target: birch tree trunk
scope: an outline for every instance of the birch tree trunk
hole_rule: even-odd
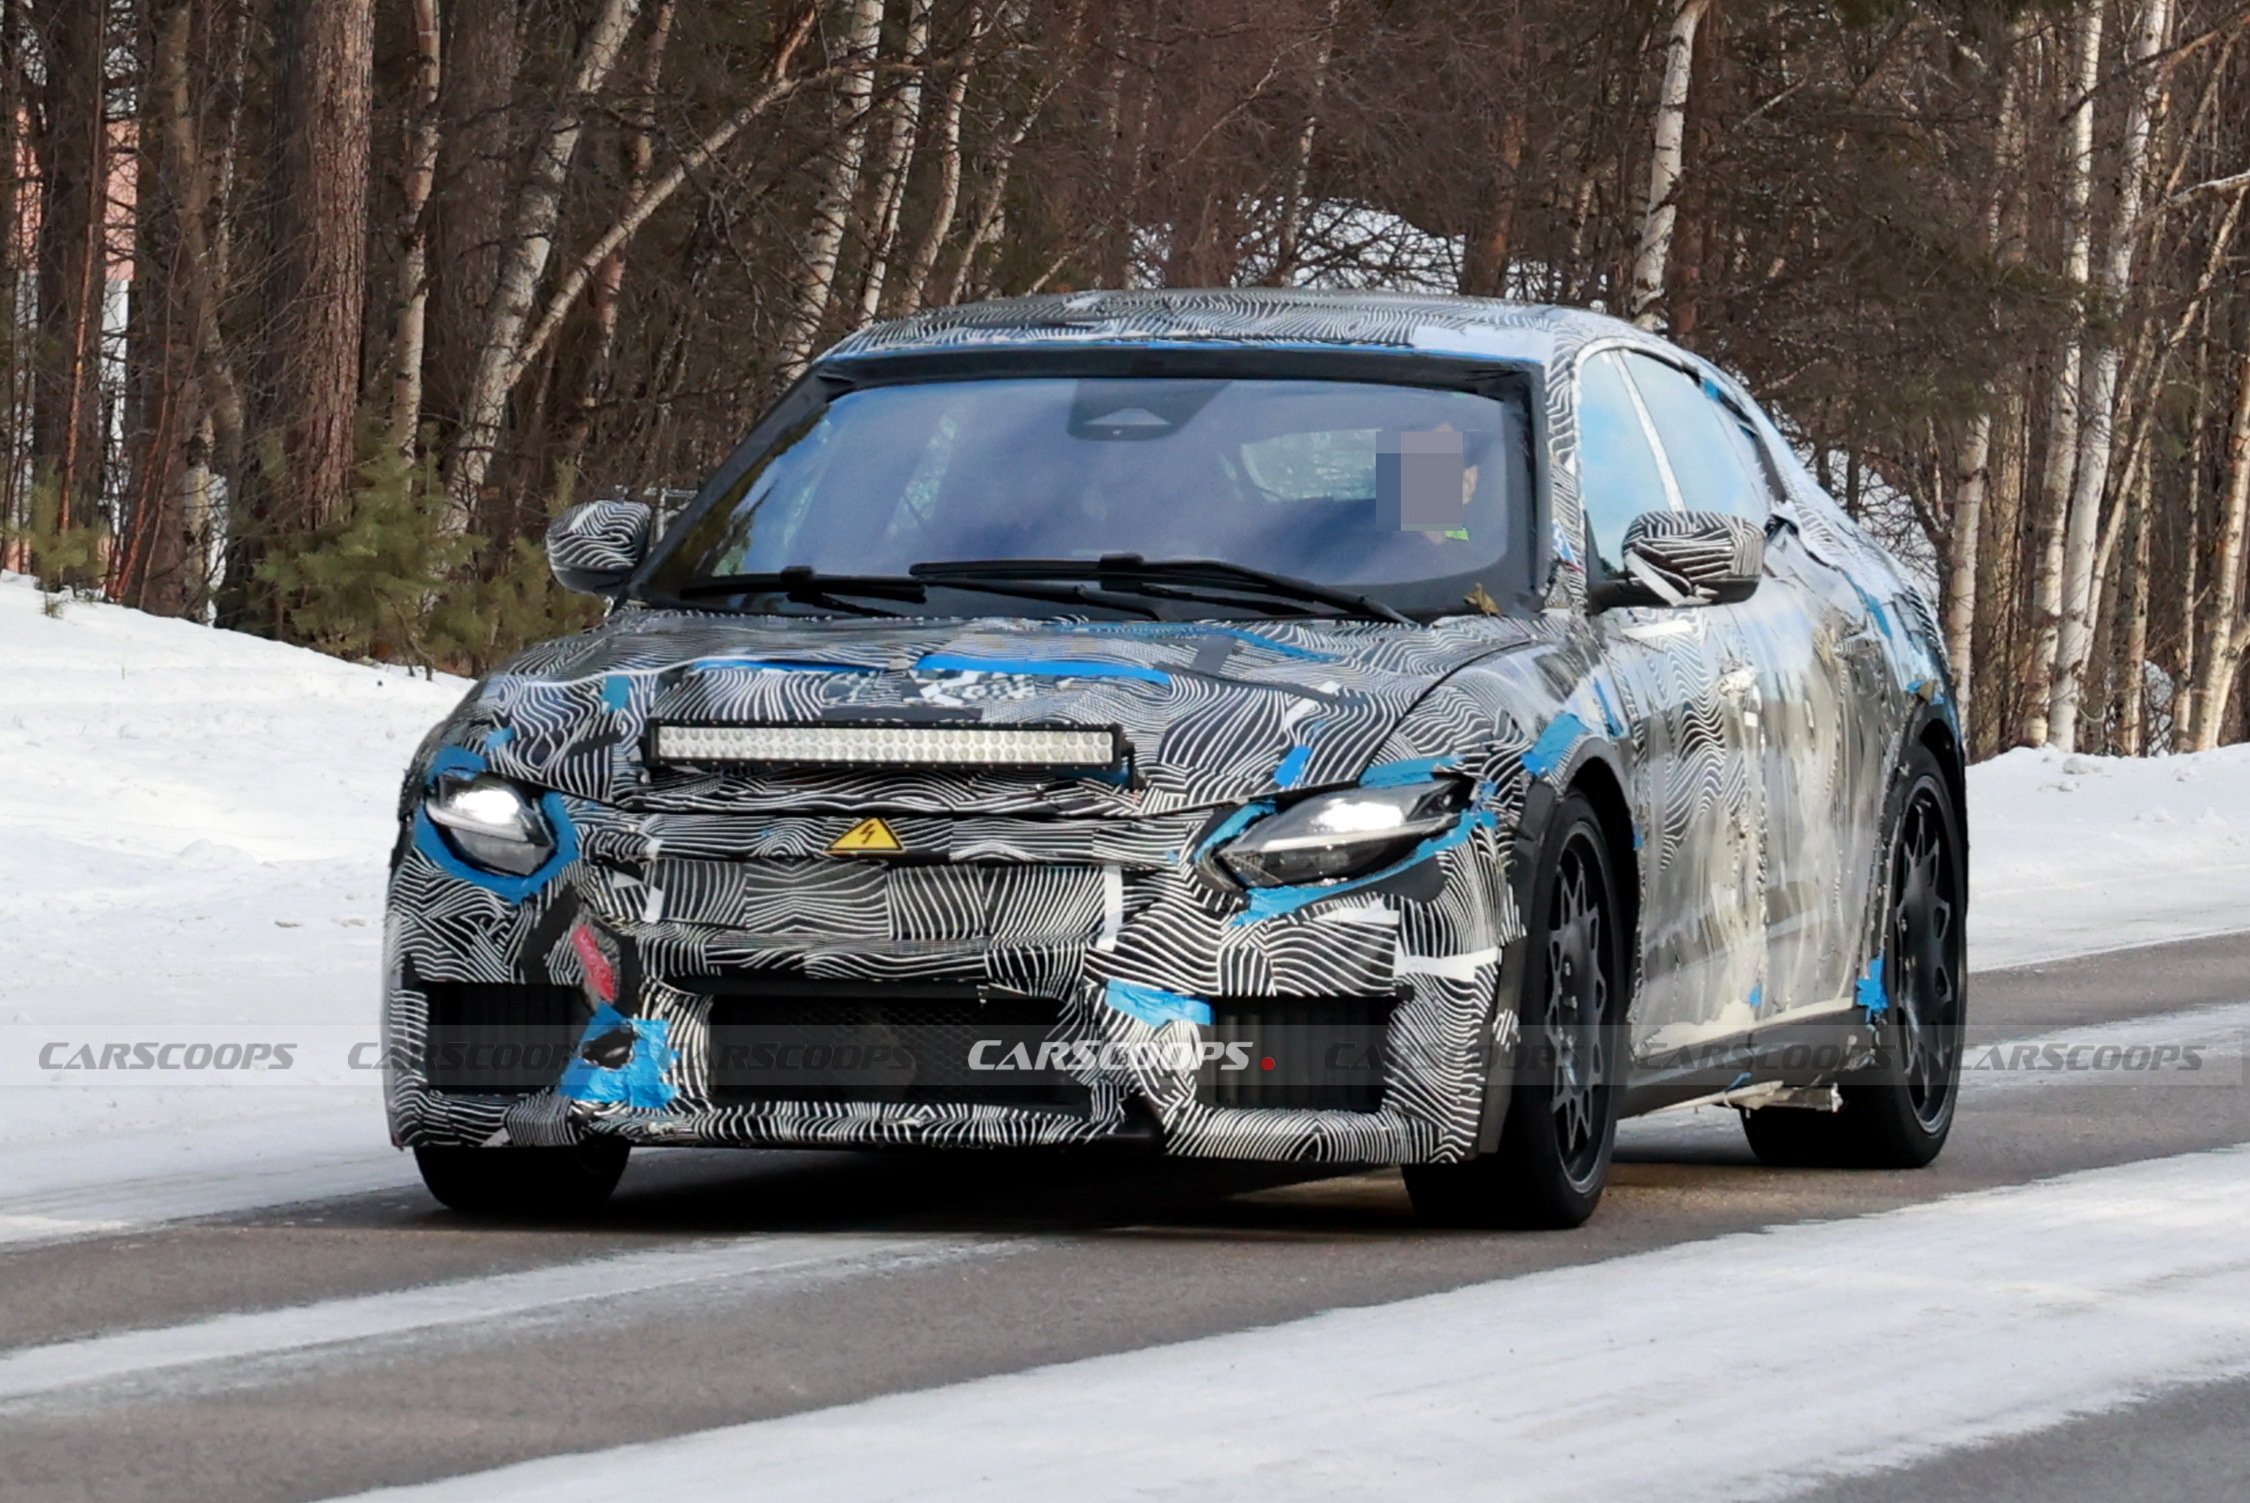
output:
[[[1305,117],[1294,142],[1290,185],[1277,234],[1275,264],[1269,280],[1273,285],[1286,287],[1293,283],[1300,254],[1300,242],[1305,219],[1311,167],[1332,63],[1334,37],[1340,14],[1341,0],[1330,0],[1315,56]]]
[[[2099,293],[2107,321],[2088,374],[2068,518],[2056,667],[2049,712],[2049,743],[2068,752],[2075,746],[2079,704],[2091,641],[2097,582],[2096,543],[2113,450],[2119,374],[2124,347],[2114,332],[2129,296],[2135,253],[2141,230],[2141,210],[2152,123],[2162,109],[2163,76],[2155,64],[2168,39],[2170,0],[2143,0],[2129,60],[2139,82],[2129,102]]]
[[[1993,419],[1989,409],[1974,414],[1960,451],[1948,552],[1949,556],[1943,604],[1947,651],[1957,703],[1968,703],[1974,679],[1974,631],[1983,515],[1989,483],[1989,464]]]
[[[579,300],[622,249],[672,196],[757,119],[801,88],[833,76],[828,72],[785,78],[787,68],[809,34],[817,12],[808,8],[769,68],[767,85],[636,193],[629,192],[619,219],[559,277],[519,350],[514,380],[520,380],[526,367],[544,353]]]
[[[2204,482],[2209,425],[2197,424],[2187,457],[2187,497],[2181,520],[2181,582],[2176,604],[2176,656],[2173,668],[2173,725],[2170,748],[2174,752],[2190,749],[2196,735],[2201,665],[2199,649],[2200,625],[2210,583],[2199,571],[2206,554],[2207,525],[2205,518]],[[2194,377],[2202,390],[2210,372],[2210,343],[2207,335],[2197,341]]]
[[[1947,650],[1957,704],[1969,703],[1976,675],[1975,638],[1984,516],[1991,478],[1991,450],[1994,421],[1991,401],[1972,416],[1957,457],[1955,500],[1948,543],[1949,562],[1943,604]],[[2021,22],[2010,31],[2001,63],[2002,81],[1982,233],[1984,253],[2013,260],[2004,233],[2024,154],[2020,90],[2024,52]]]
[[[594,324],[594,336],[579,373],[560,447],[565,460],[575,464],[590,433],[596,405],[614,349],[626,264],[622,240],[595,261],[586,283],[586,299]],[[656,100],[678,0],[656,0],[635,89],[635,99],[624,144],[625,185],[621,196],[620,223],[632,218],[649,192],[653,167]],[[540,325],[533,326],[538,348],[528,351],[526,359],[536,358],[550,337]]]
[[[942,248],[950,234],[958,209],[963,174],[962,151],[962,120],[973,61],[984,33],[985,15],[980,8],[972,4],[969,21],[969,45],[960,66],[949,77],[941,102],[932,146],[938,174],[934,200],[905,274],[892,297],[897,311],[910,311],[923,306]]]
[[[2202,659],[2193,750],[2210,750],[2218,744],[2243,652],[2250,643],[2250,628],[2243,620],[2241,610],[2245,523],[2250,520],[2250,350],[2238,361],[2236,402],[2229,435],[2225,486],[2218,510],[2216,543],[2203,627]]]
[[[394,303],[387,419],[388,442],[402,452],[412,450],[421,413],[430,288],[428,207],[435,181],[442,128],[437,109],[442,83],[442,34],[438,0],[412,0],[411,16],[414,38],[414,70],[406,136],[406,156],[399,227],[401,250]]]
[[[932,0],[911,0],[905,40],[906,56],[916,67],[901,82],[891,104],[889,125],[879,162],[857,321],[863,324],[877,318],[899,243],[899,231],[909,170],[921,128],[925,90],[924,78],[930,52]]]
[[[2084,325],[2081,320],[2064,335],[2052,390],[2048,442],[2037,515],[2038,564],[2033,584],[2032,612],[2034,630],[2029,692],[2021,739],[2029,745],[2047,745],[2050,733],[2049,707],[2056,681],[2068,512],[2077,457]],[[2103,19],[2102,4],[2088,4],[2075,37],[2075,69],[2067,86],[2076,90],[2064,137],[2064,279],[2069,290],[2084,298],[2090,269],[2090,206],[2093,165],[2093,108],[2098,83]]]
[[[810,361],[829,304],[844,240],[860,184],[868,136],[883,0],[847,0],[841,50],[846,62],[839,88],[835,123],[836,144],[816,200],[804,245],[791,311],[778,341],[783,378],[793,378]]]
[[[2120,504],[2130,504],[2134,518],[2134,548],[2129,562],[2122,669],[2123,679],[2117,750],[2121,755],[2136,756],[2145,754],[2146,667],[2149,631],[2151,539],[2154,519],[2150,512],[2149,458],[2144,452],[2136,457]]]
[[[1046,100],[1044,91],[1024,111],[1015,124],[989,150],[987,179],[979,192],[970,220],[970,230],[963,244],[943,300],[947,306],[961,301],[970,285],[980,253],[998,234],[1017,149],[1028,135]]]
[[[523,337],[540,280],[551,256],[562,204],[563,187],[581,140],[590,99],[606,84],[638,11],[639,0],[606,0],[582,43],[571,76],[540,139],[535,144],[520,194],[448,470],[448,523],[455,531],[467,531],[495,454],[509,396],[526,365]]]
[[[1655,330],[1663,323],[1661,310],[1677,207],[1696,34],[1712,0],[1675,0],[1655,121],[1649,179],[1631,278],[1628,308],[1632,321],[1641,328]]]
[[[439,155],[435,187],[428,207],[430,250],[426,271],[432,282],[423,370],[423,412],[443,422],[445,441],[452,441],[470,389],[506,243],[517,180],[520,112],[515,95],[525,56],[523,0],[443,0],[443,75],[439,106]]]

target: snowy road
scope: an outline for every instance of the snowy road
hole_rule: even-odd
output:
[[[792,1497],[1595,1497],[1905,1499],[2229,1495],[2250,1465],[2250,1118],[2250,937],[2110,953],[1978,977],[1977,1010],[1992,1034],[2020,1041],[2197,1044],[2207,1068],[2193,1076],[2031,1070],[1973,1075],[1954,1145],[1934,1169],[1914,1174],[1779,1173],[1752,1164],[1729,1117],[1673,1114],[1633,1126],[1612,1197],[1589,1228],[1539,1237],[1416,1229],[1394,1173],[1319,1176],[1125,1161],[1073,1165],[770,1154],[646,1156],[604,1216],[562,1229],[480,1226],[440,1212],[339,1147],[317,1165],[251,1159],[167,1200],[76,1190],[80,1221],[0,1249],[0,1498],[309,1499],[425,1482],[429,1498]],[[55,1186],[0,1198],[0,1217],[43,1194],[57,1223]]]

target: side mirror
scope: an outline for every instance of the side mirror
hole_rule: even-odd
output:
[[[1752,596],[1762,576],[1764,533],[1754,522],[1724,513],[1663,511],[1640,514],[1629,524],[1622,544],[1623,575],[1596,586],[1589,601],[1597,610],[1621,605],[1682,606],[1736,603]]]
[[[545,540],[550,566],[557,581],[571,591],[604,596],[615,594],[631,577],[649,552],[654,529],[652,508],[640,501],[615,497],[568,507],[549,524]]]

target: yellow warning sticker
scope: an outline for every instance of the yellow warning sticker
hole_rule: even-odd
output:
[[[871,817],[862,821],[831,844],[827,849],[830,854],[868,854],[901,852],[905,848],[890,827],[880,818]]]

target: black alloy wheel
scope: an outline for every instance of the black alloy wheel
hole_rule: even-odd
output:
[[[1520,1034],[1507,1113],[1497,1150],[1460,1164],[1408,1166],[1403,1173],[1417,1211],[1425,1220],[1450,1225],[1568,1228],[1582,1224],[1596,1209],[1606,1182],[1615,1137],[1617,1090],[1623,1063],[1619,1033],[1625,1010],[1625,938],[1608,848],[1595,812],[1583,796],[1574,792],[1558,806],[1535,867],[1519,1008]]]
[[[1875,1062],[1840,1082],[1841,1110],[1833,1113],[1788,1109],[1755,1110],[1744,1115],[1745,1132],[1756,1155],[1766,1164],[1915,1169],[1935,1160],[1950,1132],[1957,1104],[1966,1004],[1965,928],[1966,890],[1965,850],[1950,788],[1932,753],[1917,744],[1905,760],[1893,806],[1888,924],[1882,957],[1885,1004],[1873,1020],[1878,1036]]]
[[[619,1138],[595,1137],[567,1147],[504,1147],[420,1146],[414,1150],[418,1169],[429,1192],[448,1208],[466,1213],[544,1218],[582,1214],[599,1208],[609,1198],[625,1168],[631,1146]]]

